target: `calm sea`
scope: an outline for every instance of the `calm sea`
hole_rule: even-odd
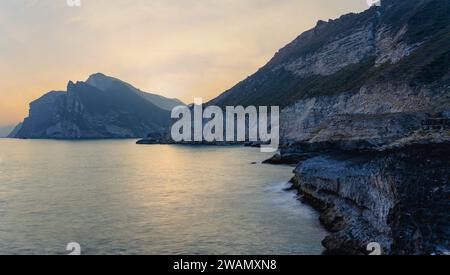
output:
[[[271,155],[260,153],[258,149],[238,147],[216,147],[160,145],[150,146],[135,145],[135,140],[82,141],[25,140],[0,139],[0,254],[68,254],[66,247],[69,242],[80,243],[82,254],[320,254],[323,250],[320,243],[326,234],[319,225],[316,212],[297,201],[294,193],[283,191],[291,175],[292,167],[264,165],[259,163]]]

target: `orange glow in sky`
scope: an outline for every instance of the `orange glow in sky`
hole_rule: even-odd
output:
[[[92,73],[101,72],[121,79],[145,91],[157,93],[169,97],[176,97],[190,104],[194,97],[203,97],[205,101],[214,97],[254,72],[268,61],[277,51],[304,31],[314,26],[319,19],[328,20],[349,12],[358,12],[368,8],[366,0],[145,0],[81,0],[81,7],[69,7],[65,0],[16,0],[0,2],[0,125],[14,124],[21,121],[27,114],[29,102],[52,90],[65,90],[68,80],[84,80]]]

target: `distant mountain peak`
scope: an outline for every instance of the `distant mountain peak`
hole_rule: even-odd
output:
[[[119,79],[114,77],[108,76],[102,73],[94,73],[87,79],[86,83],[100,90],[105,91],[114,91],[118,92],[128,90],[126,91],[131,91],[137,94],[162,109],[169,110],[177,106],[182,105],[186,105],[178,99],[168,98],[152,93],[144,92],[137,88]]]
[[[152,134],[165,132],[170,123],[170,110],[175,106],[184,105],[180,100],[170,99],[154,94],[146,93],[119,79],[100,73],[94,73],[85,81],[69,81],[67,85],[67,92],[54,91],[47,93],[36,100],[30,103],[29,115],[24,121],[10,136],[21,138],[55,138],[70,139],[93,138],[116,138],[143,137]]]
[[[90,75],[90,78],[103,77],[108,77],[108,76],[100,72],[96,72],[98,73],[92,73],[94,74]]]
[[[102,73],[97,73],[90,75],[88,79],[87,78],[86,83],[101,90],[106,91],[110,89],[111,89],[115,82],[116,83],[120,83],[131,86],[131,85],[128,84],[116,78],[108,76]]]

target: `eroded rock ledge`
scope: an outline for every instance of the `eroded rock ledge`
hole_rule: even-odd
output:
[[[450,246],[450,218],[449,214],[450,204],[450,176],[448,172],[450,165],[450,144],[429,144],[427,145],[412,145],[407,147],[379,152],[332,152],[324,153],[301,162],[295,170],[293,186],[298,189],[302,199],[313,206],[321,212],[320,222],[331,232],[323,242],[328,254],[366,254],[367,243],[379,242],[385,254],[447,254]]]

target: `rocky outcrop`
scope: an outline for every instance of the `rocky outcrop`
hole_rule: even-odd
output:
[[[30,104],[29,115],[15,134],[15,138],[46,138],[69,139],[110,138],[133,138],[146,137],[149,133],[157,135],[166,132],[171,122],[170,111],[159,107],[155,104],[163,105],[180,104],[177,100],[166,99],[162,103],[162,97],[158,97],[158,102],[154,104],[143,92],[120,80],[100,74],[94,74],[86,82],[68,83],[67,92],[61,91],[50,92]],[[153,99],[153,95],[147,94]]]
[[[379,242],[385,254],[420,254],[447,253],[450,246],[450,225],[448,216],[450,189],[450,176],[448,172],[450,158],[443,156],[450,154],[450,144],[418,145],[384,152],[350,153],[328,153],[306,160],[295,169],[297,186],[303,199],[321,211],[320,220],[331,233],[323,242],[329,254],[367,254],[367,245],[372,242]]]
[[[393,89],[385,89],[373,94],[372,98],[360,98],[360,92],[349,96],[345,94],[333,97],[319,97],[301,101],[283,110],[281,117],[281,136],[284,144],[289,146],[289,150],[314,151],[330,149],[337,150],[382,150],[393,147],[397,147],[413,143],[436,142],[450,142],[450,136],[445,125],[441,127],[443,131],[432,131],[425,125],[425,121],[445,121],[450,119],[448,112],[450,105],[445,108],[438,108],[433,104],[443,102],[450,96],[450,90],[443,89],[444,93],[439,92],[434,94],[434,100],[430,99],[427,104],[428,97],[423,94],[417,95],[417,102],[414,94],[409,93],[409,98],[398,97],[391,100],[382,100],[400,91]]]
[[[262,162],[265,164],[269,164],[282,165],[280,164],[296,165],[306,160],[315,156],[317,156],[315,154],[303,153],[282,153],[284,154],[277,153],[272,157]]]

